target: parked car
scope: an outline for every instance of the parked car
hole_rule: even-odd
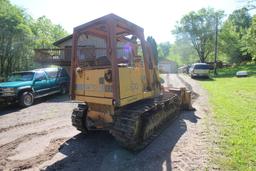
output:
[[[208,64],[204,63],[196,63],[192,65],[191,66],[189,69],[189,75],[192,77],[190,78],[199,77],[205,77],[209,78],[209,74],[210,68]]]
[[[43,68],[29,71],[17,72],[11,74],[8,78],[6,82],[0,83],[0,102],[4,102],[8,103],[19,102],[20,106],[26,107],[30,106],[34,103],[34,99],[53,94],[58,93],[64,94],[68,93],[70,80],[68,75],[65,69],[61,68]]]

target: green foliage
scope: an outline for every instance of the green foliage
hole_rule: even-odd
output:
[[[180,66],[184,64],[190,64],[198,61],[198,59],[196,51],[191,43],[188,42],[190,41],[183,39],[178,39],[180,40],[176,40],[174,44],[171,47],[169,51],[170,51],[170,53],[168,57],[169,59],[174,61]]]
[[[190,43],[196,51],[196,52],[199,57],[199,61],[203,62],[208,61],[213,61],[214,57],[213,48],[214,50],[215,33],[216,27],[215,29],[217,18],[219,24],[221,27],[219,33],[218,47],[219,51],[218,60],[231,63],[240,63],[246,61],[256,61],[255,43],[256,35],[255,37],[256,20],[254,15],[253,21],[247,8],[243,8],[233,11],[233,13],[229,15],[228,19],[222,24],[221,20],[224,15],[223,11],[215,11],[211,9],[202,9],[196,12],[193,11],[183,17],[180,21],[176,26],[176,28],[173,32],[176,36],[176,40],[181,40],[188,41],[187,45]],[[194,61],[193,59],[189,60],[189,59],[195,55],[190,55],[191,57],[186,56],[187,58],[187,62],[183,59],[186,59],[182,51],[186,51],[188,46],[184,46],[184,41],[183,46],[173,47],[172,51],[176,51],[181,52],[175,54],[171,53],[171,58],[177,58],[178,63],[189,63],[190,61]],[[248,2],[251,4],[255,4],[255,0]]]
[[[214,78],[214,81],[205,81],[200,83],[208,90],[210,95],[210,100],[213,105],[214,114],[217,122],[220,126],[220,142],[219,146],[220,148],[221,156],[216,156],[216,160],[220,166],[221,170],[256,170],[256,139],[255,135],[256,131],[256,114],[255,98],[256,90],[255,84],[256,82],[256,65],[245,65],[241,66],[222,69],[217,73],[219,73],[218,77]],[[246,70],[250,72],[250,76],[245,78],[239,78],[235,77],[235,73],[239,70]]]
[[[178,39],[182,38],[190,41],[196,51],[201,62],[205,62],[207,58],[213,51],[214,45],[214,41],[215,27],[217,18],[220,22],[224,15],[224,11],[215,11],[211,8],[207,9],[203,8],[198,11],[197,12],[193,11],[183,17],[180,21],[176,26],[176,29],[172,33],[176,34]]]
[[[35,47],[38,48],[50,48],[55,47],[51,44],[54,42],[64,37],[68,34],[60,25],[56,25],[51,22],[51,20],[50,20],[44,16],[42,16],[32,23],[31,27],[33,32],[35,36]]]
[[[246,8],[241,8],[243,9],[236,10],[232,13],[224,23],[220,33],[220,51],[228,57],[227,60],[229,62],[234,62],[239,63],[245,60],[250,60],[251,58],[249,54],[250,53],[244,53],[246,49],[245,46],[245,42],[242,40],[245,40],[244,36],[246,35],[248,29],[251,25],[251,17]]]
[[[228,18],[228,21],[232,22],[235,28],[236,33],[237,32],[240,32],[241,33],[241,37],[244,32],[244,30],[249,28],[251,24],[251,17],[247,8],[241,8],[243,9],[239,9],[234,11],[233,12]]]
[[[0,75],[5,76],[9,73],[16,69],[23,69],[27,67],[31,64],[31,57],[33,52],[31,48],[29,48],[32,44],[32,38],[33,34],[28,24],[29,20],[26,18],[23,10],[15,6],[12,6],[9,1],[5,0],[0,0],[0,21],[1,25],[0,30]]]
[[[227,58],[227,62],[238,62],[240,61],[240,57],[242,54],[242,52],[240,50],[242,46],[239,33],[235,31],[234,32],[235,28],[231,22],[225,22],[222,29],[220,33],[219,49],[221,53],[226,54]]]
[[[161,43],[159,44],[157,49],[158,51],[159,58],[167,58],[169,55],[169,50],[171,46],[169,42],[163,42],[165,43]]]
[[[5,77],[13,71],[24,70],[30,69],[33,65],[33,54],[34,56],[33,48],[45,48],[52,47],[52,43],[60,38],[64,37],[67,33],[62,27],[58,25],[54,25],[50,20],[45,17],[41,17],[35,21],[27,14],[20,8],[11,4],[8,0],[0,0],[0,56],[0,76]]]
[[[256,64],[256,46],[255,48],[256,42],[256,15],[254,15],[252,20],[252,24],[250,28],[247,31],[247,32],[243,38],[242,43],[243,41],[244,46],[242,50],[245,52],[249,53],[252,57],[252,59]]]
[[[147,41],[151,49],[155,59],[155,63],[158,64],[158,60],[159,56],[158,58],[157,44],[155,40],[152,36],[148,36],[150,37],[147,37]]]

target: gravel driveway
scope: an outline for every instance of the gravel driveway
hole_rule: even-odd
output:
[[[166,85],[177,87],[186,87],[193,91],[193,105],[197,111],[184,112],[175,120],[170,122],[168,128],[144,150],[138,153],[132,153],[121,148],[115,141],[113,137],[106,132],[93,132],[88,135],[82,135],[74,128],[71,125],[70,117],[73,109],[77,104],[71,101],[65,96],[52,96],[39,101],[33,106],[24,109],[13,106],[0,108],[0,170],[21,170],[25,169],[32,170],[132,170],[204,170],[208,169],[209,161],[209,149],[211,142],[209,135],[210,126],[212,121],[209,109],[207,92],[200,87],[197,81],[192,80],[187,76],[171,74],[162,76],[165,80]]]

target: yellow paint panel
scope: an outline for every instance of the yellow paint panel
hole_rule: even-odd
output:
[[[76,96],[76,100],[77,100],[90,103],[101,104],[108,105],[112,105],[112,99],[104,98],[93,97],[81,96]]]
[[[107,70],[108,69],[96,69],[94,70],[84,70],[79,73],[76,73],[76,79],[75,92],[77,95],[81,95],[97,97],[106,97],[110,98],[113,97],[112,88],[112,84],[107,82],[104,78],[104,75]]]
[[[125,68],[119,68],[119,72],[120,88],[120,97],[121,99],[126,98],[133,96],[137,96],[142,94],[143,92],[143,84],[142,77],[143,77],[141,68],[132,68],[129,67]]]
[[[133,103],[134,102],[138,101],[143,99],[143,98],[142,94],[137,94],[139,95],[129,97],[127,98],[121,99],[121,106],[122,106]]]
[[[82,72],[76,72],[75,75],[76,73],[75,78],[75,84],[76,82],[75,87],[75,94],[78,95],[84,95],[84,89],[83,88],[79,88],[84,84],[84,73]]]
[[[79,100],[91,103],[100,104],[112,105],[112,99],[113,95],[112,90],[112,84],[107,82],[104,78],[104,75],[107,69],[98,69],[96,70],[85,70],[80,73],[76,75],[76,99]],[[122,106],[141,100],[145,98],[149,98],[153,96],[153,92],[144,92],[145,82],[145,74],[143,68],[134,67],[136,68],[128,67],[119,67],[120,93],[120,101]]]
[[[143,99],[152,97],[152,92],[144,92],[145,78],[145,74],[143,68],[119,68],[120,82],[120,90],[121,106],[123,106]]]

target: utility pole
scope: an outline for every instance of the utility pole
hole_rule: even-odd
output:
[[[217,73],[217,63],[218,49],[218,17],[216,13],[215,18],[215,25],[216,23],[215,28],[215,48],[214,63],[214,74],[216,77]]]

